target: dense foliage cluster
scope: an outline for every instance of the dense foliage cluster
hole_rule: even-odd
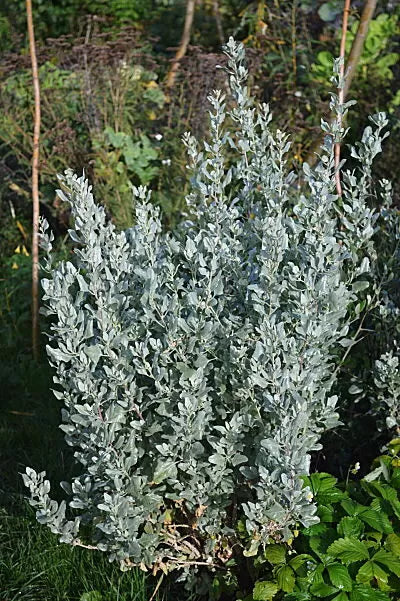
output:
[[[28,468],[24,478],[39,520],[71,545],[89,544],[121,562],[123,569],[136,564],[169,570],[173,566],[221,565],[230,560],[238,543],[235,521],[242,515],[248,538],[245,554],[253,555],[272,540],[288,540],[296,523],[310,528],[318,519],[311,489],[299,477],[309,472],[310,453],[319,447],[320,434],[337,424],[337,397],[331,393],[341,355],[355,342],[347,337],[352,320],[357,319],[366,304],[358,302],[376,259],[372,239],[378,214],[368,204],[371,195],[389,190],[386,181],[373,186],[370,165],[381,149],[382,131],[387,122],[383,114],[377,114],[352,153],[359,167],[343,173],[343,196],[340,204],[335,193],[334,145],[345,133],[336,120],[321,123],[326,135],[316,168],[304,165],[304,190],[287,169],[288,136],[280,131],[272,134],[268,105],[255,106],[247,91],[243,46],[231,40],[226,47],[231,98],[216,90],[210,97],[210,136],[201,147],[189,133],[184,136],[192,173],[187,220],[173,233],[163,233],[158,211],[150,202],[150,193],[143,187],[136,188],[136,226],[120,233],[94,201],[88,181],[67,171],[59,196],[71,205],[75,228],[69,232],[75,246],[76,263],[62,261],[43,282],[46,311],[53,319],[48,353],[55,370],[56,395],[64,404],[62,427],[82,471],[70,483],[62,482],[74,518],[66,518],[66,504],[49,499],[50,485],[44,474]],[[331,107],[335,115],[345,115],[347,110],[333,94]],[[43,234],[44,244],[51,250],[51,238]]]
[[[393,439],[384,453],[374,461],[374,469],[358,482],[353,479],[359,468],[358,462],[349,473],[345,482],[338,485],[335,478],[325,473],[315,473],[303,479],[313,492],[320,523],[304,528],[287,544],[270,544],[256,559],[251,567],[254,584],[251,598],[255,601],[281,601],[309,601],[323,598],[329,601],[388,601],[396,598],[400,590],[400,477],[399,461],[400,439]],[[213,584],[216,599],[225,592],[241,590],[235,575],[217,576]]]

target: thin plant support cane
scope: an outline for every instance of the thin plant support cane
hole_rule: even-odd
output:
[[[354,76],[356,72],[357,68],[368,32],[370,23],[376,7],[377,0],[367,0],[364,7],[360,20],[356,35],[355,36],[345,68],[346,77],[344,82],[343,97],[342,96],[343,102],[345,102]],[[314,165],[318,156],[318,149],[322,141],[318,138],[311,146],[305,161],[310,165]]]
[[[26,0],[27,25],[32,69],[32,73],[34,93],[34,121],[33,144],[32,167],[32,194],[33,210],[32,233],[32,348],[34,359],[38,361],[39,355],[39,238],[38,234],[39,230],[39,145],[41,116],[40,103],[40,88],[36,52],[32,7],[32,0]]]
[[[340,85],[338,93],[339,99],[339,105],[342,106],[345,100],[344,93],[345,58],[346,36],[347,36],[348,20],[350,9],[351,0],[345,0],[343,15],[342,32],[340,48],[340,58],[341,62],[340,67]],[[342,196],[342,190],[340,172],[340,153],[341,149],[340,142],[336,142],[334,154],[335,154],[335,173],[336,189],[339,196]],[[338,122],[338,129],[340,133],[342,126],[342,115],[340,111],[337,118]]]
[[[195,9],[196,0],[187,0],[184,28],[180,44],[176,53],[171,67],[167,76],[166,86],[169,88],[173,88],[175,81],[177,72],[179,68],[180,62],[186,53],[190,39]]]
[[[346,66],[346,79],[344,85],[343,95],[345,100],[347,96],[351,83],[355,74],[368,32],[370,22],[374,14],[377,3],[377,0],[367,0],[360,18],[358,29],[352,45]]]

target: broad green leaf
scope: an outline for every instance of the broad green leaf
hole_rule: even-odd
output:
[[[347,498],[341,501],[341,505],[348,515],[352,516],[356,516],[361,511],[367,509],[367,507],[359,504],[351,499]]]
[[[323,574],[325,569],[325,567],[323,563],[319,563],[313,572],[310,573],[309,578],[312,580],[312,584],[319,584],[324,582]]]
[[[303,477],[305,484],[309,486],[314,496],[316,497],[318,505],[327,505],[331,503],[337,502],[345,498],[345,494],[340,489],[336,487],[337,479],[331,475],[326,473],[315,473],[307,477]]]
[[[353,590],[350,594],[350,601],[391,601],[387,595],[381,591],[374,589],[367,585],[362,584],[360,585],[356,585]]]
[[[333,488],[337,484],[337,479],[333,476],[327,473],[321,472],[317,472],[319,473],[314,473],[309,476],[304,476],[303,480],[307,486],[309,486],[312,491],[314,495],[316,495],[321,492],[325,492]]]
[[[309,544],[312,550],[320,557],[324,557],[326,554],[327,548],[325,543],[324,545],[324,542],[323,537],[317,536],[312,536],[309,540]]]
[[[349,597],[348,597],[347,593],[342,591],[339,594],[332,598],[332,601],[349,601]]]
[[[335,541],[329,546],[328,551],[329,555],[340,558],[345,563],[350,563],[365,559],[369,559],[369,555],[368,550],[364,543],[353,537],[344,537]]]
[[[278,591],[279,589],[276,583],[269,581],[260,581],[255,584],[253,591],[253,597],[254,601],[270,601]]]
[[[335,563],[327,566],[327,570],[332,584],[333,585],[342,590],[348,592],[352,590],[352,579],[348,571],[347,567],[339,563]]]
[[[375,548],[380,547],[382,540],[384,536],[383,534],[377,531],[367,531],[367,538],[363,539],[366,545],[369,549],[371,548]]]
[[[357,516],[371,527],[379,532],[386,533],[384,534],[392,533],[393,529],[389,520],[386,514],[382,512],[379,512],[371,508],[367,508],[367,509],[358,513]]]
[[[398,500],[396,490],[392,487],[386,484],[376,480],[376,481],[367,482],[366,486],[363,482],[363,487],[367,489],[371,493],[375,496],[378,496],[390,501]]]
[[[358,539],[364,531],[364,526],[362,522],[357,517],[345,516],[340,521],[337,528],[338,533],[343,537],[353,537]]]
[[[305,562],[309,561],[313,563],[315,563],[316,560],[311,555],[307,554],[300,554],[296,556],[295,556],[288,562],[291,567],[296,571],[300,569],[300,568]]]
[[[334,511],[332,506],[322,505],[318,505],[318,507],[317,514],[320,519],[322,523],[330,523],[334,521]]]
[[[311,548],[315,553],[321,557],[324,557],[328,552],[328,548],[332,542],[334,542],[337,536],[336,531],[332,528],[327,528],[323,535],[319,536],[313,536],[309,538],[309,544]]]
[[[108,138],[109,143],[116,148],[122,148],[126,143],[129,137],[123,132],[116,132],[109,126],[108,126],[104,129],[104,133]]]
[[[318,536],[322,535],[326,533],[328,528],[325,524],[319,522],[319,523],[313,525],[309,527],[302,530],[302,534],[306,536]]]
[[[388,569],[398,577],[400,577],[400,559],[394,554],[384,550],[385,549],[381,549],[377,552],[376,552],[372,558],[373,561],[381,564],[388,568]]]
[[[398,467],[394,469],[393,472],[390,482],[392,486],[396,488],[396,490],[400,491],[400,467],[399,469]]]
[[[395,438],[390,441],[389,445],[388,445],[390,450],[393,450],[396,455],[400,453],[400,438]]]
[[[391,552],[395,555],[400,558],[400,536],[396,534],[392,533],[387,536],[385,543],[385,547]]]
[[[286,595],[285,596],[285,601],[311,601],[311,597],[309,593],[305,592],[294,592]]]
[[[347,497],[343,491],[336,487],[331,488],[333,489],[319,493],[317,498],[320,503],[327,505],[332,503],[336,503]]]
[[[339,590],[335,587],[327,584],[323,582],[319,583],[312,584],[310,588],[310,592],[317,597],[327,597],[333,594]]]
[[[394,488],[388,485],[378,482],[374,482],[368,485],[370,491],[380,496],[382,498],[375,498],[371,505],[373,508],[379,512],[383,510],[385,514],[391,515],[393,511],[396,516],[400,519],[400,503],[397,492]]]
[[[286,550],[284,545],[276,544],[267,545],[264,555],[267,560],[272,564],[280,564],[285,562],[286,554]]]
[[[276,572],[277,581],[278,585],[283,591],[288,593],[293,591],[295,584],[295,574],[292,568],[287,565],[283,565],[285,566],[280,567]]]
[[[381,583],[386,584],[388,580],[388,574],[376,563],[370,560],[363,565],[362,565],[357,574],[356,578],[358,582],[363,583],[370,583],[371,580],[375,579]]]

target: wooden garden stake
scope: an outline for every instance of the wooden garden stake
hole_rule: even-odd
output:
[[[377,4],[377,0],[366,0],[357,31],[350,52],[346,67],[346,77],[344,89],[344,99],[346,99],[351,83],[355,74],[368,32],[370,22],[373,16]]]
[[[34,123],[33,144],[32,167],[32,194],[33,210],[32,233],[32,348],[34,360],[38,360],[39,356],[39,238],[38,234],[39,228],[39,144],[41,115],[40,106],[40,90],[37,61],[32,10],[32,0],[26,0],[27,23],[32,71],[34,94]]]
[[[350,6],[351,0],[345,0],[345,3],[343,15],[342,32],[340,48],[340,57],[341,61],[340,70],[340,78],[343,82],[345,70],[345,55],[346,39],[348,24],[348,17],[350,10]],[[340,166],[340,142],[336,142],[334,151],[335,153],[335,179],[337,192],[340,197],[342,194],[342,190],[339,166]],[[344,104],[344,83],[343,87],[339,89],[338,95],[340,105]],[[342,125],[342,117],[340,113],[338,116],[338,123],[339,131]]]
[[[190,39],[195,9],[196,0],[187,0],[184,28],[180,44],[176,53],[171,67],[167,76],[166,86],[171,89],[175,82],[177,72],[179,68],[180,61],[186,53]]]

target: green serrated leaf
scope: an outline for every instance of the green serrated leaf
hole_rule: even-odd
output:
[[[350,601],[390,601],[389,597],[382,592],[374,589],[367,585],[356,585],[353,590],[350,594]]]
[[[264,553],[265,558],[273,565],[280,564],[285,562],[286,554],[286,550],[284,545],[276,544],[267,545]]]
[[[318,505],[318,507],[317,514],[320,519],[322,523],[329,523],[333,522],[334,518],[334,511],[332,506],[328,505]]]
[[[340,521],[337,528],[338,533],[343,537],[353,537],[358,539],[364,532],[364,526],[361,520],[360,521],[357,517],[345,516]]]
[[[311,549],[320,557],[324,557],[326,554],[327,548],[322,537],[316,536],[312,536],[309,540],[309,544]]]
[[[306,486],[309,486],[315,497],[324,493],[326,495],[331,492],[337,490],[343,497],[343,493],[335,487],[337,480],[335,477],[327,473],[322,472],[318,472],[302,478]]]
[[[358,512],[368,508],[359,504],[352,500],[352,499],[347,498],[341,501],[341,505],[348,515],[353,516],[358,515]]]
[[[270,601],[275,595],[279,589],[276,583],[269,581],[260,581],[255,584],[253,591],[253,597],[254,601]]]
[[[313,584],[310,588],[310,592],[317,597],[321,597],[322,598],[327,597],[339,591],[338,590],[337,588],[331,585],[329,585],[323,582],[320,583],[317,583]]]
[[[302,534],[306,536],[319,536],[324,534],[327,532],[328,528],[325,524],[319,523],[318,523],[302,530]]]
[[[328,552],[328,548],[331,543],[335,541],[337,537],[337,533],[333,528],[329,527],[325,531],[322,536],[310,537],[309,542],[311,549],[321,558],[325,557]]]
[[[388,574],[376,563],[370,560],[363,565],[359,569],[356,577],[357,581],[361,583],[370,583],[371,580],[375,579],[382,584],[386,584],[388,580]]]
[[[396,534],[392,533],[387,536],[385,543],[385,547],[392,553],[396,556],[400,558],[400,536]]]
[[[385,499],[390,501],[397,500],[397,493],[395,489],[388,485],[379,481],[370,481],[365,484],[362,480],[363,487],[369,492],[375,496],[379,496]]]
[[[324,581],[323,575],[325,568],[324,563],[319,563],[321,564],[318,564],[314,571],[310,573],[310,578],[312,582],[312,584],[316,584],[323,583]]]
[[[289,564],[295,571],[299,570],[304,563],[308,561],[315,563],[315,559],[311,555],[307,554],[300,554],[290,559]]]
[[[365,484],[364,486],[370,493],[381,498],[375,498],[371,505],[376,510],[379,512],[382,510],[389,515],[391,515],[393,511],[396,516],[400,519],[400,502],[398,498],[397,491],[392,487],[386,484],[375,481]]]
[[[342,591],[337,595],[334,597],[333,597],[332,601],[349,601],[349,597],[348,597],[347,593]]]
[[[372,558],[373,561],[381,564],[388,568],[388,569],[398,577],[400,577],[400,559],[394,554],[390,552],[383,549],[378,550]]]
[[[366,559],[369,559],[369,554],[366,545],[362,542],[353,537],[344,537],[335,541],[329,546],[328,551],[329,555],[339,558],[346,564]]]
[[[308,593],[304,592],[294,592],[286,595],[285,596],[285,601],[311,601],[311,597]]]
[[[361,511],[357,514],[360,519],[366,523],[371,527],[379,532],[386,534],[394,532],[388,517],[385,513],[377,511],[371,508],[367,508],[366,510]]]
[[[293,591],[295,584],[295,574],[292,568],[287,565],[283,565],[285,566],[280,567],[276,572],[277,581],[278,585],[284,592],[288,593]]]
[[[338,588],[349,593],[352,589],[352,579],[348,571],[347,567],[342,564],[335,563],[327,566],[327,570],[332,584]]]

